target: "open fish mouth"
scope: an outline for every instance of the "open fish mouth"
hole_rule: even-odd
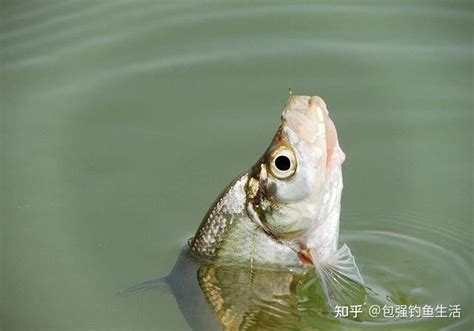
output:
[[[335,166],[341,165],[344,161],[346,156],[339,145],[336,128],[333,122],[329,116],[329,111],[325,108],[325,111],[322,111],[324,119],[325,126],[326,142],[327,164],[327,169],[331,169],[334,165]]]
[[[339,146],[336,127],[330,117],[326,104],[322,98],[318,96],[299,96],[291,95],[287,106],[283,112],[282,117],[282,122],[283,132],[287,126],[286,133],[294,143],[303,141],[326,149],[322,154],[326,156],[326,164],[328,169],[343,163],[345,159],[345,154]]]

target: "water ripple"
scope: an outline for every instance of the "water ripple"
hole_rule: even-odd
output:
[[[384,231],[364,230],[357,230],[345,235],[344,239],[351,247],[367,284],[376,294],[371,300],[370,304],[415,304],[422,305],[426,304],[435,305],[461,304],[465,310],[469,310],[471,305],[469,294],[474,284],[469,268],[459,254],[430,241],[407,235]],[[388,318],[376,318],[369,324],[379,324],[387,323],[391,325],[415,323],[431,323],[433,319],[408,320]],[[398,268],[392,268],[394,264]],[[469,318],[466,312],[465,318]],[[451,321],[443,321],[447,324]],[[374,250],[378,254],[373,254]]]
[[[190,15],[188,11],[180,12],[184,9],[191,9],[185,6],[179,7],[178,15],[165,16],[167,9],[176,9],[176,5],[168,7],[162,5],[145,9],[141,7],[121,8],[118,2],[105,2],[67,15],[62,15],[44,22],[18,30],[10,31],[0,36],[0,41],[12,39],[13,45],[9,47],[9,52],[23,50],[56,40],[60,40],[64,38],[73,37],[74,33],[92,31],[104,25],[104,21],[100,19],[101,13],[105,14],[111,10],[110,5],[121,12],[114,14],[113,19],[106,22],[109,26],[115,20],[123,20],[128,17],[132,17],[138,13],[142,13],[141,21],[150,20],[149,28],[163,28],[167,26],[172,29],[181,26],[194,26],[199,23],[219,20],[226,21],[242,18],[259,18],[271,16],[281,16],[282,20],[288,17],[289,10],[295,15],[324,15],[334,13],[345,13],[353,15],[369,15],[373,16],[386,15],[404,16],[421,15],[426,18],[426,8],[415,8],[401,10],[396,7],[378,6],[322,5],[318,4],[310,5],[278,5],[254,7],[250,12],[247,7],[241,8],[230,8],[224,7],[218,10],[210,11],[204,6],[191,5],[193,9]],[[434,11],[429,17],[442,17],[446,19],[472,19],[474,16],[466,12],[444,9]],[[17,44],[14,39],[31,33],[40,34],[40,38],[32,38],[21,43]],[[51,27],[56,28],[52,33],[44,34],[43,30]],[[94,18],[93,22],[84,25],[84,19]],[[63,23],[72,25],[63,31]],[[157,13],[164,17],[157,22]],[[74,23],[82,23],[75,29]],[[122,5],[131,5],[126,0]],[[123,31],[120,31],[116,34],[121,35]],[[125,27],[117,26],[122,29]]]
[[[460,222],[452,219],[434,214],[408,211],[397,211],[399,212],[381,213],[375,213],[371,215],[363,214],[348,214],[345,216],[344,223],[358,228],[369,229],[384,229],[394,234],[407,235],[424,239],[450,250],[456,250],[458,256],[464,259],[464,263],[468,265],[472,265],[472,260],[470,257],[472,253],[471,234],[470,229],[464,228]]]

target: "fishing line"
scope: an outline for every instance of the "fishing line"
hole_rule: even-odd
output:
[[[288,89],[291,89],[293,84],[292,77],[291,79],[293,72],[293,52],[295,51],[291,51],[289,56],[288,67],[288,81],[287,85]],[[293,3],[290,8],[291,16],[291,18],[290,23],[291,23],[289,36],[291,41],[291,39],[295,34],[295,8]]]

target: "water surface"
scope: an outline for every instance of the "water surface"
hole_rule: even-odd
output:
[[[330,329],[469,330],[473,328],[472,191],[472,37],[473,15],[471,1],[343,1],[336,4],[327,1],[273,2],[111,1],[3,1],[0,6],[1,131],[2,143],[1,330],[185,330],[190,329],[173,296],[154,295],[118,296],[116,292],[138,281],[168,274],[187,238],[193,234],[210,204],[231,179],[252,165],[266,148],[279,122],[279,115],[289,86],[298,94],[320,94],[328,104],[347,158],[343,171],[345,182],[341,223],[342,241],[349,243],[368,285],[396,304],[461,304],[461,319],[439,318],[410,320],[376,319],[339,321],[311,314],[280,324],[283,329]]]

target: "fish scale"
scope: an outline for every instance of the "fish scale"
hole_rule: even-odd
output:
[[[191,250],[207,258],[215,258],[218,247],[224,239],[226,232],[237,216],[243,217],[245,212],[245,195],[244,188],[248,178],[247,174],[232,183],[221,195],[210,209],[210,213],[204,219],[191,244]]]

